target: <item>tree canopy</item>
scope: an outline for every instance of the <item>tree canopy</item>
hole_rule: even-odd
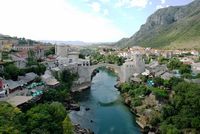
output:
[[[196,84],[182,82],[177,85],[173,87],[173,89],[175,92],[175,94],[168,104],[163,107],[162,115],[163,121],[161,125],[161,130],[162,132],[166,130],[167,129],[172,129],[173,131],[187,129],[191,129],[197,132],[200,130],[200,109],[199,111],[200,103],[199,99],[200,93],[200,86]]]
[[[74,129],[68,116],[64,106],[61,103],[57,102],[47,103],[41,104],[34,106],[30,109],[24,113],[19,110],[21,109],[16,108],[5,102],[0,102],[0,133],[11,134],[21,134],[25,133],[42,134],[61,134],[63,133],[68,134],[72,134],[72,133]]]

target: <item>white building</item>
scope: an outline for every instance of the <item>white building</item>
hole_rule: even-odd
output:
[[[56,48],[56,55],[58,56],[56,60],[57,60],[58,66],[66,66],[73,65],[77,66],[75,65],[82,66],[90,66],[90,60],[88,59],[80,59],[79,56],[80,53],[78,48],[69,46],[67,45],[57,45]]]
[[[200,62],[196,63],[193,63],[191,66],[193,73],[198,74],[196,73],[200,73]]]

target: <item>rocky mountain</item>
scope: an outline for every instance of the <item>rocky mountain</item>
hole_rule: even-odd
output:
[[[81,41],[62,41],[56,40],[58,41],[54,40],[40,40],[41,42],[48,43],[56,44],[61,45],[65,44],[67,45],[71,45],[82,46],[89,45],[92,43],[89,43]]]
[[[116,46],[120,47],[141,46],[145,47],[162,48],[200,48],[200,0],[196,0],[191,3],[187,5],[183,6],[178,6],[165,8],[157,10],[156,12],[149,17],[148,18],[145,24],[141,26],[140,30],[133,35],[132,37],[128,38],[124,38],[114,44]]]

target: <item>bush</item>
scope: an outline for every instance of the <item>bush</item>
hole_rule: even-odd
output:
[[[74,134],[74,127],[72,123],[71,124],[71,120],[70,119],[67,115],[63,122],[63,134]]]
[[[171,125],[161,125],[160,129],[161,127],[160,131],[161,129],[161,134],[180,134],[180,132],[175,126]]]
[[[163,99],[167,99],[168,98],[168,94],[166,90],[164,89],[152,87],[150,89],[156,97],[156,99],[160,99],[158,100]]]
[[[132,99],[131,104],[132,108],[133,107],[141,106],[142,104],[142,100],[141,99],[137,97],[137,98]]]

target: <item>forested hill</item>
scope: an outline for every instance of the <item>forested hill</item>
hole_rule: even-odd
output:
[[[22,38],[14,37],[10,37],[12,36],[0,34],[0,44],[3,42],[8,42],[12,44],[23,45],[25,45],[30,44],[28,45],[38,44],[39,42],[34,40]]]
[[[141,26],[140,30],[133,35],[132,37],[128,38],[124,38],[114,44],[116,46],[124,48],[124,47],[137,46],[149,47],[158,48],[200,48],[200,0],[196,0],[191,3],[187,5],[183,6],[178,6],[165,8],[157,10],[156,12],[149,17],[148,18],[145,24]]]

